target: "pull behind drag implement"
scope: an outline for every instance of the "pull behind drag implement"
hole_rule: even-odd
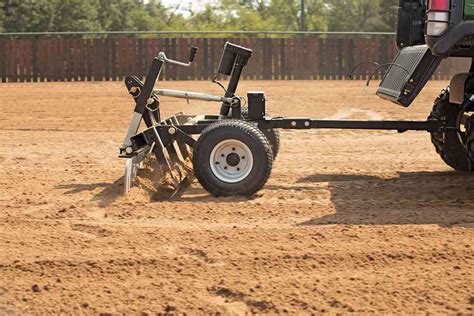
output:
[[[127,77],[125,81],[128,90],[133,97],[136,103],[129,128],[120,152],[120,157],[127,159],[125,174],[125,194],[129,190],[141,165],[154,156],[162,172],[167,175],[161,184],[169,188],[172,196],[183,186],[190,183],[194,175],[205,189],[214,196],[252,195],[264,186],[270,175],[273,162],[279,152],[279,129],[349,129],[411,131],[425,131],[435,134],[451,132],[457,133],[459,129],[456,125],[449,126],[444,118],[431,116],[427,121],[366,121],[344,120],[322,120],[307,118],[270,117],[266,112],[266,99],[263,92],[256,91],[247,93],[248,108],[242,108],[242,98],[235,94],[243,70],[246,66],[252,54],[252,50],[226,42],[218,69],[218,74],[230,76],[228,85],[223,96],[218,96],[194,92],[154,88],[164,64],[173,64],[186,67],[192,63],[198,49],[192,46],[188,63],[171,60],[163,53],[154,58],[144,83],[137,77]],[[423,52],[417,51],[413,53],[420,60],[407,72],[399,71],[395,67],[390,76],[386,76],[379,89],[379,93],[392,94],[396,91],[402,91],[393,98],[411,97],[418,92],[427,80],[426,76],[419,76],[419,71],[416,67],[423,60]],[[207,101],[220,103],[220,113],[212,115],[187,115],[179,113],[165,119],[161,118],[159,96],[163,96]],[[407,57],[401,53],[395,63],[402,63]],[[146,128],[139,132],[140,121],[145,122]],[[415,87],[408,93],[405,86],[409,84]],[[472,106],[474,99],[470,98],[465,106]],[[415,80],[420,82],[417,86]]]

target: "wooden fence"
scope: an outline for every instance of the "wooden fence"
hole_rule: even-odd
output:
[[[169,58],[187,59],[190,45],[199,46],[199,50],[194,64],[188,68],[169,65],[164,69],[161,80],[209,80],[214,76],[219,62],[223,45],[226,40],[254,49],[254,53],[243,75],[243,79],[273,80],[344,79],[351,69],[360,62],[371,61],[382,63],[391,62],[396,53],[396,48],[391,37],[353,38],[327,38],[319,36],[279,38],[148,38],[74,39],[70,38],[0,39],[0,82],[61,81],[89,81],[120,80],[129,75],[144,76],[154,56],[160,51],[165,51]],[[435,75],[435,79],[449,79],[453,74],[467,69],[469,61],[448,59],[444,62]],[[374,69],[366,64],[357,71],[357,79],[366,79]]]

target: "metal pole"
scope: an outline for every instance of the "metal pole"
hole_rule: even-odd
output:
[[[242,72],[247,62],[242,55],[238,55],[234,65],[229,83],[225,94],[225,98],[232,98],[235,94]],[[231,105],[225,102],[221,105],[220,116],[224,118],[228,116]]]
[[[232,97],[225,97],[217,96],[209,94],[195,92],[167,89],[153,89],[153,93],[163,96],[186,99],[191,100],[196,100],[220,102],[224,102],[232,104]]]

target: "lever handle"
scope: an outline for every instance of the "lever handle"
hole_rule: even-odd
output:
[[[190,50],[189,61],[191,64],[194,61],[198,48],[194,46],[191,46]]]

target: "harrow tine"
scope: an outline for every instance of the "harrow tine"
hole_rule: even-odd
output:
[[[191,184],[193,179],[193,173],[192,168],[188,166],[189,160],[188,162],[180,158],[173,141],[169,146],[164,146],[164,145],[158,133],[155,128],[155,136],[159,143],[154,146],[153,151],[158,161],[163,176],[160,188],[167,193],[158,195],[163,198],[165,197],[172,198],[183,189]],[[174,125],[171,118],[164,121],[165,124]],[[181,148],[178,142],[178,146],[181,152]],[[172,182],[166,182],[167,178]],[[182,151],[180,155],[184,157]],[[182,144],[182,147],[186,145]]]
[[[184,160],[189,159],[190,162],[192,159],[191,150],[190,152],[186,144],[179,142],[177,142],[178,146],[179,149]],[[174,125],[179,125],[179,123],[178,119],[176,116],[176,115],[171,118],[173,126]]]
[[[150,156],[146,153],[142,153],[138,155],[131,158],[127,159],[125,164],[124,179],[124,195],[128,194],[134,182],[137,175],[139,169],[143,168],[144,161]]]
[[[180,162],[179,161],[178,153],[173,143],[171,143],[171,144],[167,146],[167,148],[171,161],[172,165],[173,165]],[[164,121],[168,125],[174,125],[172,120],[171,118]]]

